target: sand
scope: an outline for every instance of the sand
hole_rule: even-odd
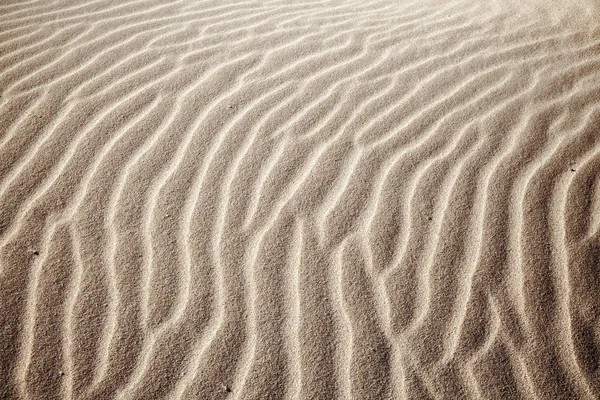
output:
[[[3,0],[0,9],[0,399],[597,399],[600,393],[600,2],[576,0],[323,1]]]

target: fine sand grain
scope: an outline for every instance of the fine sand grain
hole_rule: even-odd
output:
[[[171,0],[2,0],[0,8],[0,399],[200,399],[360,399],[600,399],[600,0],[275,0],[271,1]]]

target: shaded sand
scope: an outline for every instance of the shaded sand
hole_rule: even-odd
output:
[[[571,0],[324,1],[35,1],[3,0],[0,11],[0,399],[600,399],[600,8],[597,3]]]

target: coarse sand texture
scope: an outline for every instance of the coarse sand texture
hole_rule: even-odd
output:
[[[563,400],[600,400],[600,0],[0,0],[0,400],[369,400]]]

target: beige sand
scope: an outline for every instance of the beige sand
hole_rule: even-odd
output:
[[[580,0],[326,1],[3,0],[0,5],[0,399],[595,399],[600,393],[600,7]]]

